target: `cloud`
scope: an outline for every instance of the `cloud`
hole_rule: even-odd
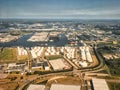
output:
[[[104,8],[106,9],[100,8],[92,8],[88,9],[67,9],[63,10],[63,9],[58,10],[56,9],[52,10],[54,9],[43,10],[39,9],[41,10],[27,10],[29,11],[21,9],[13,11],[14,10],[10,10],[8,11],[9,10],[4,11],[6,10],[1,11],[0,17],[10,17],[14,18],[18,17],[21,18],[19,17],[24,18],[120,18],[120,9],[112,8]]]

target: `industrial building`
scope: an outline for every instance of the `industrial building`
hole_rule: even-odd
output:
[[[29,90],[45,90],[45,85],[36,85],[32,84],[26,89]]]
[[[52,90],[80,90],[80,87],[82,86],[78,85],[69,85],[57,84],[52,84],[51,88],[49,89]]]
[[[22,72],[24,69],[25,63],[9,63],[7,67],[6,73],[7,72],[15,72],[13,71],[18,72]]]
[[[39,62],[37,63],[32,63],[31,69],[43,69],[43,62]]]
[[[66,66],[62,59],[57,59],[55,60],[51,60],[49,61],[52,66],[54,70],[62,70],[66,68],[67,67],[69,66]]]
[[[106,79],[99,79],[93,78],[92,81],[94,90],[109,90],[109,88],[105,80]]]

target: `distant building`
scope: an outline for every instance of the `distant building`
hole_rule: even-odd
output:
[[[68,85],[56,84],[52,84],[51,88],[49,89],[52,90],[80,90],[80,85]]]
[[[29,90],[45,90],[45,85],[36,85],[32,84],[26,89]]]

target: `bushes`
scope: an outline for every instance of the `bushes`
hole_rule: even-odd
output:
[[[120,75],[120,60],[119,59],[117,60],[112,60],[106,61],[106,63],[109,68],[111,74],[114,75]]]
[[[111,90],[120,90],[120,83],[110,83],[109,81],[108,85],[110,89]]]
[[[98,49],[98,50],[105,61],[105,62],[108,67],[110,71],[111,75],[116,75],[114,76],[118,75],[116,76],[120,75],[120,58],[116,58],[110,59],[108,60],[103,57],[103,54],[112,54],[110,55],[114,54],[117,48],[115,47],[109,46],[105,46]]]

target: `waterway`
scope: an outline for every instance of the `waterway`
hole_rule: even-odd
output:
[[[58,35],[60,36],[59,39],[59,41],[51,42],[32,42],[26,41],[35,33],[31,33],[31,34],[24,35],[20,37],[17,41],[13,41],[2,43],[0,43],[0,47],[14,47],[18,46],[27,47],[42,46],[65,46],[68,42],[67,37],[63,34]]]

